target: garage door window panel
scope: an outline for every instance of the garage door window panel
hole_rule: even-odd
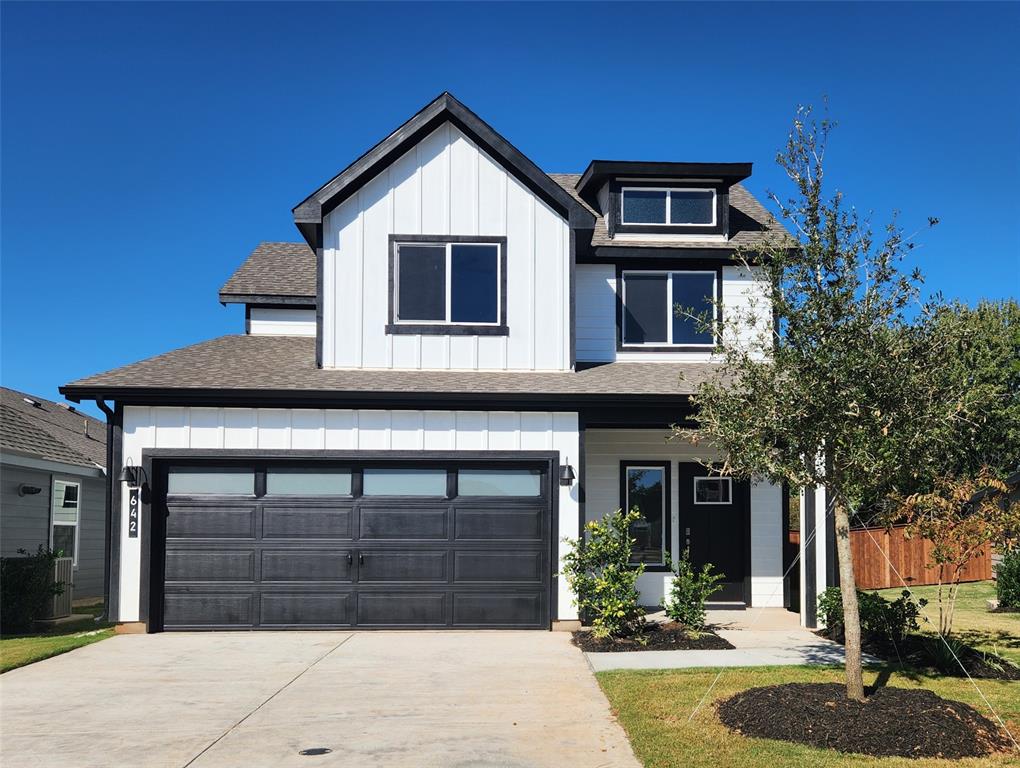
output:
[[[542,473],[538,470],[522,469],[463,469],[458,471],[458,496],[535,497],[542,495],[541,480]]]
[[[352,472],[348,469],[282,468],[271,468],[267,471],[266,484],[266,494],[271,495],[340,496],[350,496],[352,492]]]
[[[255,472],[251,469],[220,468],[212,467],[173,467],[169,470],[167,492],[172,495],[246,495],[250,496],[255,494]]]
[[[363,495],[368,496],[426,496],[445,497],[447,493],[447,471],[443,469],[385,468],[365,468],[363,475]]]

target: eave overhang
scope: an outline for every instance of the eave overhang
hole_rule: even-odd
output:
[[[597,192],[606,181],[614,178],[629,177],[652,180],[659,179],[679,179],[702,180],[716,179],[727,188],[749,177],[752,172],[752,163],[702,163],[680,162],[617,161],[593,160],[579,179],[576,188],[581,196],[592,205],[597,205]]]

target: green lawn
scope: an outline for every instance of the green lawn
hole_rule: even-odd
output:
[[[9,636],[0,637],[0,673],[33,663],[107,638],[115,634],[110,624],[98,624],[91,618],[100,615],[102,611],[102,602],[96,604],[74,607],[74,613],[88,614],[90,618],[57,627],[47,631],[25,635]]]
[[[1020,665],[1020,613],[994,613],[987,610],[986,600],[996,597],[994,580],[961,584],[954,615],[953,632],[956,637],[981,650],[994,651]],[[934,633],[938,623],[938,608],[936,598],[937,586],[918,586],[910,589],[915,597],[928,599],[929,603],[924,610],[934,624],[921,623],[922,631]],[[889,600],[900,596],[902,589],[887,589],[878,592]]]
[[[598,673],[597,678],[644,768],[668,768],[717,767],[763,768],[831,766],[877,766],[881,768],[933,768],[1020,765],[1020,755],[1001,754],[989,758],[954,761],[853,756],[780,741],[748,738],[730,732],[717,718],[714,703],[746,688],[790,682],[843,682],[841,669],[818,667],[775,667],[724,669],[710,696],[689,724],[688,717],[709,688],[719,669],[631,671],[621,670]],[[989,717],[988,711],[971,684],[963,679],[905,675],[892,672],[887,684],[902,687],[925,687],[944,697],[967,702]],[[983,693],[1008,724],[1012,732],[1020,738],[1020,682],[977,681]],[[871,684],[879,673],[867,670],[864,682]]]

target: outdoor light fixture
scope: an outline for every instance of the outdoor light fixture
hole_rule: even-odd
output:
[[[18,496],[34,495],[38,494],[42,491],[41,487],[25,484],[20,484],[18,488]]]
[[[561,486],[572,486],[575,480],[575,474],[573,468],[568,462],[560,466],[559,480]]]
[[[148,482],[147,475],[143,467],[127,464],[122,468],[119,478],[121,482],[125,482],[130,487],[139,487]]]

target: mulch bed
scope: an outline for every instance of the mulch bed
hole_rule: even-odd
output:
[[[733,645],[709,630],[704,630],[696,635],[690,633],[680,624],[672,622],[663,624],[647,624],[641,632],[624,638],[594,638],[589,631],[577,631],[572,633],[574,645],[586,652],[622,652],[656,650],[719,650],[734,649]]]
[[[931,757],[953,759],[982,756],[1012,748],[1011,740],[997,725],[966,704],[941,698],[929,690],[885,687],[870,691],[865,704],[849,700],[842,684],[791,683],[745,690],[717,704],[719,717],[726,726],[742,735],[801,743],[845,753],[913,758]]]

